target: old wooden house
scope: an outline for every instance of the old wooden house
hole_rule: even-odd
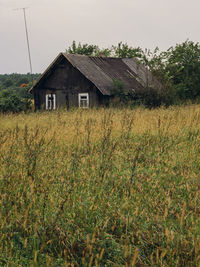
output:
[[[123,84],[123,90],[136,92],[137,90],[141,90],[149,86],[160,89],[160,85],[147,68],[146,68],[135,59],[133,58],[115,58],[97,57],[60,53],[57,57],[41,76],[31,90],[34,96],[35,110],[42,109],[52,110],[60,107],[64,107],[68,108],[73,106],[85,108],[104,105],[110,101],[108,100],[112,97],[113,81],[120,80]]]

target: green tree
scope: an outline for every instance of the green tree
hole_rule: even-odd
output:
[[[29,84],[30,80],[26,77],[23,77],[16,82],[16,86],[19,86],[23,84]]]
[[[90,56],[94,56],[98,53],[99,49],[97,45],[93,45],[85,44],[82,45],[79,41],[78,46],[74,40],[72,44],[66,51],[67,53],[74,54],[78,54]]]
[[[24,111],[30,108],[31,103],[30,98],[22,98],[18,92],[11,90],[3,90],[1,91],[0,92],[0,112],[4,112],[2,113],[8,112],[12,112],[14,113]]]
[[[4,88],[8,88],[12,86],[13,86],[13,80],[9,79],[7,79],[3,82],[3,86]]]
[[[195,43],[191,41],[187,40],[181,44],[178,44],[174,47],[169,48],[166,54],[167,62],[165,72],[168,73],[172,77],[174,85],[176,89],[177,95],[182,99],[193,99],[200,96],[200,47],[199,43]]]
[[[142,59],[144,54],[141,48],[140,47],[136,47],[136,48],[131,47],[126,43],[119,42],[117,46],[112,46],[112,48],[114,52],[114,57],[123,58],[134,58],[132,57]]]
[[[72,44],[66,51],[67,53],[72,54],[77,54],[91,56],[99,56],[108,57],[112,55],[112,49],[109,48],[101,49],[96,45],[82,44],[79,41],[78,46],[74,40]]]

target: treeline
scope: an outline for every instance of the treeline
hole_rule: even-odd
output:
[[[24,74],[12,73],[14,74],[0,74],[0,112],[15,112],[26,111],[30,109],[31,107],[32,100],[32,96],[29,92],[30,87],[31,88],[33,81],[37,79],[39,76],[39,74],[35,74],[31,75],[30,73]]]
[[[163,84],[163,89],[160,93],[152,88],[146,88],[146,90],[136,95],[128,95],[123,92],[123,85],[119,81],[114,83],[114,89],[121,102],[128,102],[134,104],[143,104],[148,107],[151,107],[163,105],[168,106],[174,104],[181,104],[188,101],[199,102],[200,98],[200,44],[189,40],[186,41],[173,47],[171,47],[166,51],[160,51],[158,47],[153,51],[146,49],[144,50],[139,47],[132,47],[125,43],[120,42],[118,45],[102,49],[95,45],[84,44],[73,42],[71,46],[67,49],[67,53],[88,55],[92,56],[96,56],[128,58],[135,58],[146,66],[157,78]]]

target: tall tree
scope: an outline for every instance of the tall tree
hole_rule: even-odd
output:
[[[199,43],[195,43],[191,41],[187,40],[181,44],[178,44],[174,47],[169,48],[166,53],[167,57],[167,62],[165,71],[169,73],[172,77],[174,85],[175,85],[178,96],[182,99],[193,99],[200,95],[200,47]]]

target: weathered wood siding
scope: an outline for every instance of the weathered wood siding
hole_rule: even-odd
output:
[[[103,102],[102,100],[103,96],[95,86],[88,80],[75,68],[71,64],[65,60],[61,60],[58,64],[56,64],[49,74],[50,75],[46,75],[46,79],[41,83],[39,85],[34,91],[34,96],[36,109],[45,109],[46,100],[45,98],[46,94],[55,93],[56,95],[56,107],[64,107],[68,108],[73,106],[78,107],[78,93],[89,93],[89,106],[92,107],[97,106]]]

